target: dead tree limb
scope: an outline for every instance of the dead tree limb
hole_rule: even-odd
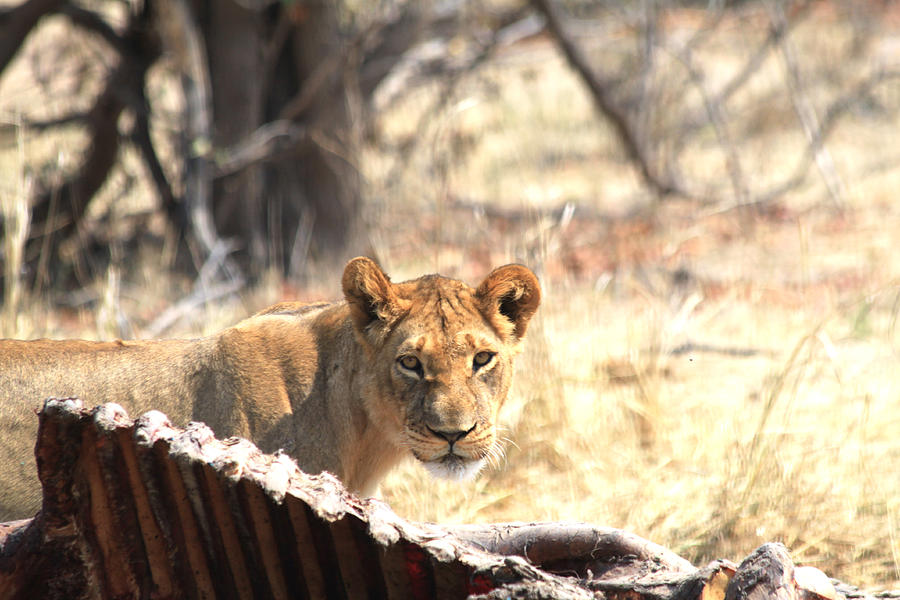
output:
[[[306,128],[284,119],[280,119],[263,124],[252,133],[236,144],[218,151],[215,160],[215,178],[224,177],[238,172],[250,166],[263,163],[277,158],[293,150],[299,144],[307,140],[310,135]]]
[[[429,123],[434,120],[454,99],[456,90],[465,75],[470,74],[490,59],[498,49],[514,44],[522,39],[537,34],[545,28],[545,20],[533,14],[526,16],[519,10],[512,10],[500,16],[501,26],[493,31],[491,36],[480,44],[479,48],[465,61],[452,67],[448,65],[427,67],[419,63],[411,65],[406,69],[411,74],[405,79],[410,79],[427,71],[430,76],[440,76],[440,91],[435,95],[428,108],[424,110],[418,119],[414,130],[420,132],[425,131]],[[399,155],[386,179],[388,181],[398,180],[400,170],[407,164],[411,156],[420,149],[423,136],[419,136],[410,143],[403,145],[398,151]],[[397,86],[398,90],[379,102],[381,108],[392,105],[398,97],[408,90],[409,86]],[[361,85],[366,81],[365,70]],[[488,205],[484,210],[492,210]]]
[[[803,21],[802,17],[808,13],[810,8],[814,3],[805,1],[792,6],[792,17],[780,27],[770,27],[767,38],[747,60],[742,68],[735,73],[716,95],[716,101],[723,105],[739,90],[743,87],[753,74],[758,72],[772,48],[778,46],[783,38],[789,34],[797,24]]]
[[[749,194],[749,189],[742,165],[740,155],[723,113],[723,106],[721,101],[708,92],[702,72],[695,65],[690,51],[687,47],[684,51],[676,53],[677,58],[681,61],[687,71],[691,81],[701,96],[708,120],[712,124],[717,140],[725,159],[726,169],[729,174],[736,204],[746,204]]]
[[[621,564],[616,562],[626,557],[634,561],[652,563],[661,569],[678,572],[693,572],[697,570],[689,562],[665,548],[629,533],[618,529],[597,527],[576,523],[539,523],[535,524],[500,524],[487,526],[469,525],[449,527],[451,533],[489,552],[507,555],[518,555],[543,568],[556,573],[569,572],[585,578],[589,569],[594,577],[601,577]]]
[[[815,134],[820,143],[824,143],[833,132],[844,116],[860,103],[865,101],[875,88],[885,82],[900,79],[900,70],[878,70],[860,81],[844,94],[832,101],[824,111],[819,121]],[[745,207],[764,205],[781,196],[801,186],[807,178],[816,158],[816,150],[813,144],[808,144],[788,177],[766,189],[752,193],[746,203],[730,203],[718,206],[702,214],[707,216]]]

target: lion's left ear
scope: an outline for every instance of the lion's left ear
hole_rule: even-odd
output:
[[[476,295],[482,306],[482,312],[488,317],[498,330],[506,335],[511,334],[520,339],[524,336],[529,322],[539,306],[541,299],[541,291],[539,283],[533,272],[524,266],[512,264],[497,268],[489,274],[476,290]]]
[[[399,316],[407,307],[408,303],[397,295],[394,286],[388,277],[374,261],[365,257],[358,257],[349,261],[345,268],[342,279],[342,286],[345,298],[348,302],[353,320],[359,330],[363,330],[376,320],[388,322]]]

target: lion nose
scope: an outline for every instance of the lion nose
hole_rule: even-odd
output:
[[[448,442],[451,446],[466,436],[474,430],[476,426],[474,423],[471,427],[465,430],[459,429],[446,430],[440,429],[435,429],[429,426],[428,429],[432,434]]]

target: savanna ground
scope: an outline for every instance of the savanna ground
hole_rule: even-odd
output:
[[[575,520],[623,528],[660,543],[699,564],[716,556],[738,560],[765,541],[783,541],[799,563],[816,565],[832,576],[874,589],[900,587],[900,385],[897,320],[900,309],[900,205],[900,148],[895,127],[863,110],[853,111],[834,130],[826,144],[843,190],[836,201],[813,168],[802,185],[762,207],[675,199],[660,201],[647,193],[579,81],[548,39],[539,36],[506,49],[458,83],[447,102],[434,109],[438,86],[419,88],[383,112],[360,167],[366,178],[368,219],[381,263],[396,281],[434,271],[476,283],[493,266],[513,261],[531,266],[543,280],[544,301],[519,363],[516,387],[503,416],[506,459],[470,484],[436,482],[411,461],[383,484],[383,496],[403,517],[441,522]],[[171,322],[159,318],[190,293],[192,284],[165,269],[167,246],[160,243],[129,257],[60,306],[33,289],[5,302],[0,334],[7,337],[191,336],[215,331],[276,300],[337,298],[339,273],[302,285],[284,284],[273,275],[251,291],[180,311]],[[756,183],[785,175],[806,147],[789,100],[778,98],[784,67],[772,57],[761,68],[742,107],[750,126],[741,141],[747,175]],[[84,148],[77,132],[51,141],[22,128],[0,146],[0,187],[8,212],[27,191],[29,168],[48,155],[63,161]],[[793,32],[798,54],[828,63],[851,41],[841,16],[824,11]],[[712,143],[686,147],[680,160],[687,172],[712,181],[726,176],[721,154]],[[737,21],[720,29],[720,51],[697,59],[723,65],[764,33]],[[0,86],[2,119],[14,124],[30,87],[8,76]],[[148,206],[142,172],[119,173],[106,187],[131,185],[136,205]],[[860,62],[900,49],[900,21],[895,18],[896,37],[886,36]],[[900,83],[887,83],[874,92],[879,101],[895,108],[900,104]]]

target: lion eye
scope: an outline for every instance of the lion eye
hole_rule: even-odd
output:
[[[473,358],[473,365],[476,370],[488,364],[494,357],[494,353],[487,351],[482,351],[475,354]]]
[[[421,363],[417,357],[410,355],[406,355],[399,358],[398,361],[402,367],[408,370],[413,371],[418,371],[421,367]]]

